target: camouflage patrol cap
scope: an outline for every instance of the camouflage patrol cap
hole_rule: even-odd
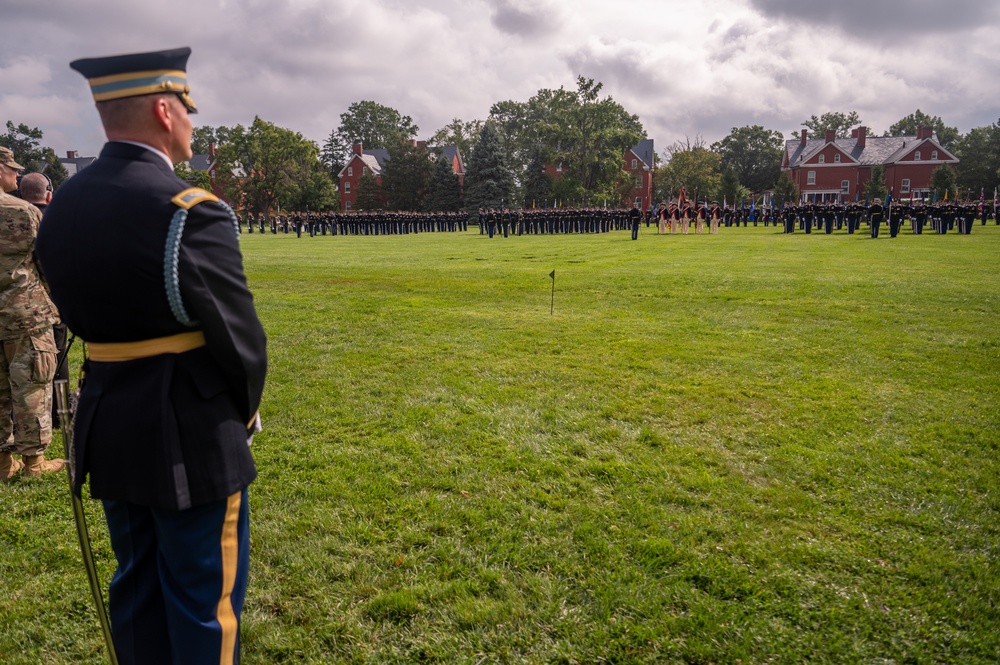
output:
[[[12,150],[6,147],[0,146],[0,163],[1,163],[15,170],[24,170],[24,167],[15,161]]]

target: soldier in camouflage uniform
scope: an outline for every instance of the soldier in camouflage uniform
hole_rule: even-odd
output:
[[[4,350],[0,357],[0,481],[8,481],[21,471],[26,475],[40,477],[42,473],[58,471],[64,467],[63,460],[44,460],[44,454],[52,440],[51,411],[52,392],[51,383],[56,368],[56,350],[52,327],[59,317],[44,285],[34,257],[34,244],[42,214],[36,207],[6,193],[17,189],[17,173],[24,168],[16,162],[9,148],[0,147],[0,315],[0,341]],[[20,454],[21,460],[15,459],[12,453]]]

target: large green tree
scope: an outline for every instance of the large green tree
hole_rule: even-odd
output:
[[[356,210],[361,211],[371,211],[384,210],[386,206],[386,196],[378,177],[366,168],[359,180],[355,202]]]
[[[721,156],[708,148],[700,138],[692,142],[689,138],[684,142],[678,142],[667,148],[663,157],[662,164],[654,174],[654,195],[657,200],[664,201],[677,197],[682,187],[685,189],[687,198],[693,201],[696,197],[703,200],[719,199],[722,183]]]
[[[797,204],[800,194],[797,186],[791,177],[788,172],[782,172],[775,184],[774,191],[774,199],[776,206],[780,207],[786,204]]]
[[[211,192],[211,177],[209,171],[197,171],[192,169],[188,162],[180,162],[174,166],[174,171],[177,176],[194,186]]]
[[[501,143],[513,166],[518,182],[523,185],[528,181],[528,168],[540,144],[544,152],[546,162],[561,167],[562,177],[553,183],[554,195],[581,202],[615,199],[625,150],[637,144],[646,134],[637,116],[629,113],[610,96],[601,98],[602,83],[578,76],[576,90],[558,89],[541,89],[526,103],[506,101],[492,105],[489,121],[498,129]]]
[[[428,146],[432,148],[441,148],[452,145],[457,146],[462,155],[463,159],[468,159],[484,124],[482,120],[463,121],[455,117],[448,125],[437,130],[428,141]]]
[[[720,193],[723,200],[728,204],[734,204],[748,197],[750,190],[746,187],[740,184],[739,179],[733,171],[723,167],[720,180]]]
[[[409,141],[399,140],[389,148],[389,158],[385,165],[382,177],[382,186],[386,196],[388,208],[392,210],[411,211],[423,210],[430,183],[433,165],[426,147]]]
[[[332,131],[323,146],[321,153],[322,160],[333,175],[337,174],[349,160],[353,144],[361,142],[365,148],[379,148],[388,150],[400,141],[405,141],[416,137],[419,130],[410,116],[405,116],[395,109],[369,100],[351,103],[346,112],[340,114],[340,125]]]
[[[826,131],[831,129],[835,131],[837,138],[849,138],[850,130],[862,122],[859,115],[855,110],[849,112],[827,112],[820,116],[812,115],[809,120],[803,122],[802,125],[807,128],[812,136],[819,137],[824,136]]]
[[[955,171],[946,165],[941,165],[932,172],[931,179],[931,188],[934,195],[938,201],[942,201],[946,199],[953,202],[956,198],[957,190],[957,181]]]
[[[587,202],[602,198],[613,198],[621,172],[624,152],[644,138],[644,130],[637,116],[629,113],[610,97],[598,98],[603,84],[578,76],[576,92],[563,97],[554,106],[550,119],[541,128],[542,140],[554,151],[553,158],[564,166],[564,178],[579,185]]]
[[[539,101],[540,96],[547,97],[553,91],[541,91],[529,102],[519,102],[507,100],[492,104],[487,122],[495,127],[502,148],[517,181],[521,184],[527,180],[526,170],[538,146],[545,147],[539,137],[539,128],[546,112],[542,107],[547,105]],[[549,158],[547,149],[544,155]]]
[[[238,125],[228,129],[228,142],[221,145],[217,153],[217,177],[234,206],[268,216],[273,209],[296,210],[308,208],[312,210],[330,209],[336,205],[333,184],[319,160],[318,146],[298,133],[255,117],[249,128]]]
[[[525,172],[524,185],[523,190],[524,194],[522,204],[526,208],[546,205],[552,194],[552,179],[545,169],[546,165],[545,152],[541,145],[537,145],[534,149]]]
[[[961,135],[957,128],[946,126],[939,116],[929,116],[918,109],[890,126],[886,136],[909,136],[916,135],[918,126],[929,126],[933,128],[941,145],[949,150],[953,150]]]
[[[871,169],[870,176],[863,187],[863,192],[867,201],[871,202],[877,199],[884,199],[888,192],[885,182],[885,173],[884,166],[880,164],[874,164]]]
[[[210,145],[215,144],[217,149],[222,145],[229,142],[229,135],[230,129],[224,126],[214,127],[205,125],[193,128],[192,137],[192,150],[194,154],[208,154],[210,151]]]
[[[52,149],[41,145],[43,138],[42,130],[30,127],[23,123],[16,125],[9,119],[6,123],[6,133],[0,136],[0,145],[11,149],[17,162],[25,167],[25,172],[41,172],[48,176],[55,189],[70,176]]]
[[[728,136],[710,147],[721,156],[721,167],[732,171],[738,179],[739,183],[756,193],[769,189],[774,185],[779,175],[784,143],[783,137],[780,131],[768,130],[758,124],[753,126],[734,127]]]
[[[973,128],[969,133],[960,137],[955,146],[955,152],[960,161],[957,167],[958,186],[965,190],[992,192],[998,185],[1000,165],[1000,121],[989,126]]]
[[[515,188],[514,178],[507,164],[506,155],[501,145],[497,129],[487,121],[480,134],[479,139],[470,157],[465,178],[465,205],[470,217],[474,218],[480,208],[490,208],[511,207]]]
[[[454,173],[452,162],[440,155],[436,160],[429,187],[428,195],[424,206],[426,211],[433,212],[441,211],[454,212],[462,209],[462,193],[458,175]]]

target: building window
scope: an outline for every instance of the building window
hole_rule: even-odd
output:
[[[348,177],[354,176],[353,175],[353,167],[350,167],[349,165],[347,172]]]
[[[818,158],[818,163],[820,164],[824,164],[825,162],[825,155],[820,154]]]
[[[368,174],[368,170],[367,167],[363,167],[362,171],[362,175],[366,175]]]
[[[836,163],[840,163],[841,161],[841,155],[838,153],[834,155],[834,162]]]
[[[562,172],[562,165],[561,163],[557,165],[556,170],[558,172]]]
[[[632,170],[633,169],[637,168],[638,164],[638,160],[636,159],[632,159],[631,166]]]
[[[902,179],[901,184],[901,194],[905,194],[910,192],[910,179]]]
[[[637,176],[635,179],[635,187],[639,189],[642,185],[642,180],[641,176]]]
[[[931,159],[933,160],[937,160],[938,158],[938,151],[934,150],[931,154]]]
[[[850,185],[849,180],[842,180],[841,183],[841,189],[842,193],[847,194],[849,194],[850,190]]]
[[[914,154],[914,158],[916,161],[920,161],[921,159],[921,151],[916,151]]]
[[[350,210],[351,208],[351,202],[349,201],[345,201],[345,208],[346,210]]]
[[[634,203],[635,207],[641,209],[642,209],[642,204],[643,202],[641,197],[636,197]]]
[[[349,181],[345,181],[344,184],[344,192],[345,194],[349,194],[351,190],[351,184]]]
[[[807,185],[816,185],[816,171],[807,171]]]

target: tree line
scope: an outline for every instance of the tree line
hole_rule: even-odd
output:
[[[238,207],[258,213],[282,210],[330,210],[339,207],[338,175],[351,157],[353,144],[361,143],[365,150],[384,149],[388,154],[380,180],[368,172],[357,189],[357,209],[452,211],[462,209],[539,206],[556,202],[576,205],[625,204],[632,184],[622,165],[624,152],[647,136],[641,122],[610,96],[601,97],[602,83],[578,76],[575,88],[542,89],[525,102],[510,100],[494,102],[485,121],[455,119],[432,134],[424,144],[415,142],[420,130],[411,117],[369,99],[350,104],[322,146],[298,133],[256,117],[249,126],[195,127],[192,144],[196,154],[208,154],[210,143],[216,146],[215,180]],[[665,201],[685,187],[689,197],[738,202],[771,189],[778,201],[795,201],[799,196],[791,179],[779,170],[786,140],[781,131],[754,125],[734,128],[726,137],[710,145],[699,137],[675,142],[654,158],[654,200]],[[962,134],[939,118],[918,110],[891,125],[882,136],[914,135],[919,124],[933,127],[942,146],[960,157],[958,168],[935,173],[933,187],[964,197],[991,190],[1000,183],[1000,121]],[[56,186],[68,176],[50,148],[42,147],[42,130],[7,120],[7,131],[0,139],[29,170],[44,170]],[[815,114],[801,124],[815,137],[831,130],[841,139],[863,122],[857,111]],[[466,165],[464,189],[445,159],[435,159],[450,145],[458,146]],[[179,165],[178,174],[197,185],[207,187],[209,175]],[[873,196],[882,184],[875,169],[869,186]],[[559,166],[559,178],[550,177],[545,166]]]

